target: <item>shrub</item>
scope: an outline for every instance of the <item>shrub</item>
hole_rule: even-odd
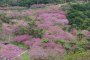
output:
[[[29,32],[28,28],[24,27],[21,27],[16,33],[15,31],[15,35],[19,35],[28,34]]]
[[[81,3],[71,4],[71,7],[76,10],[83,11],[89,10],[90,8],[89,2],[87,3]]]
[[[66,41],[64,40],[57,40],[56,43],[59,43],[63,45],[63,43],[64,45]]]
[[[4,57],[5,58],[7,59],[5,60],[13,60],[13,58],[18,57],[16,56],[20,55],[23,51],[24,50],[14,45],[10,44],[6,45],[1,45],[2,47],[2,49],[0,49],[0,56]]]
[[[60,0],[23,0],[18,2],[17,1],[17,5],[30,7],[30,5],[35,4],[43,4],[54,3],[58,3],[62,1]]]
[[[86,51],[87,52],[78,53],[70,54],[66,56],[65,56],[64,60],[90,60],[90,56],[89,58],[90,54],[89,52],[90,52],[90,51]]]
[[[44,30],[42,29],[30,29],[30,30],[29,34],[36,38],[42,38],[44,33]]]
[[[42,42],[44,43],[48,43],[50,41],[47,39],[43,39]]]
[[[32,37],[26,34],[24,35],[17,36],[12,40],[19,42],[21,42],[29,40],[29,39]]]
[[[28,46],[21,42],[11,42],[11,44],[18,46],[18,47],[27,49],[28,47]]]
[[[37,25],[36,26],[36,21],[31,19],[30,17],[27,17],[25,18],[28,23],[28,26],[20,27],[20,28],[16,33],[15,31],[15,35],[17,35],[28,34],[31,35],[33,37],[38,38],[42,38],[44,33],[44,29],[36,29]]]
[[[62,45],[65,49],[67,53],[71,53],[72,52],[76,53],[77,51],[81,52],[86,50],[85,49],[84,45],[87,44],[87,41],[80,40],[82,41],[74,40],[69,41],[61,40],[57,40],[56,43],[58,44],[62,44]]]
[[[37,25],[36,26],[36,21],[31,19],[30,17],[27,17],[26,21],[27,19],[29,23],[28,22],[29,28],[28,26],[29,30],[28,28],[29,32],[28,31],[29,35],[31,35],[36,38],[42,38],[42,37],[44,33],[44,29],[36,29]],[[29,22],[29,20],[30,20],[30,21]]]
[[[5,23],[9,23],[10,21],[8,17],[4,14],[0,14],[0,20]]]
[[[90,23],[89,25],[90,21],[90,13],[89,12],[90,8],[89,3],[79,3],[71,4],[73,3],[69,4],[70,5],[70,9],[67,10],[67,18],[69,19],[70,23],[69,23],[71,26],[72,27],[83,30],[84,29],[86,29],[90,30],[89,26],[90,28]]]

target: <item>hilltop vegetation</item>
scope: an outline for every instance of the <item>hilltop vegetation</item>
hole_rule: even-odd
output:
[[[10,60],[90,60],[90,22],[90,4],[89,2],[85,2],[83,3],[82,1],[78,3],[77,0],[39,0],[0,0],[0,38],[0,60],[5,60],[3,59]],[[60,3],[64,3],[65,4],[60,4]]]
[[[89,2],[87,3],[83,3],[79,4],[81,3],[77,3],[75,4],[71,3],[66,6],[69,8],[65,9],[64,9],[65,7],[64,5],[63,9],[65,10],[66,10],[67,14],[67,17],[70,22],[69,24],[73,26],[72,27],[76,28],[77,29],[86,30],[84,29],[90,30],[90,12],[89,14],[90,10],[90,3]]]
[[[19,6],[25,6],[30,7],[30,5],[37,4],[60,4],[61,3],[62,4],[68,2],[78,2],[78,0],[0,0],[0,5],[6,5]],[[88,2],[90,0],[83,1],[85,0],[81,0],[81,1]]]

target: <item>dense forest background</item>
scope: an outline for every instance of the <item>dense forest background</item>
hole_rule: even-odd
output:
[[[0,0],[0,5],[5,5],[3,6],[8,5],[17,6],[15,5],[22,6],[29,6],[33,4],[46,4],[51,3],[49,4],[55,3],[53,4],[60,3],[73,2],[78,2],[79,1],[84,2],[88,2],[90,0]]]

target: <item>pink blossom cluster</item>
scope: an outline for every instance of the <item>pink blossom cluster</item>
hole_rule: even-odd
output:
[[[1,45],[0,48],[1,46],[0,51],[0,56],[1,56],[7,59],[7,60],[11,60],[19,55],[23,52],[23,49],[20,48],[16,46],[9,44],[7,45]]]
[[[43,13],[38,15],[38,19],[43,20],[43,22],[50,21],[54,24],[63,24],[64,25],[69,23],[67,19],[66,20],[66,16],[60,13]]]
[[[19,35],[21,36],[16,36],[13,40],[18,42],[22,42],[30,39],[32,37],[28,35]]]
[[[39,41],[39,44],[35,46],[31,47],[30,51],[28,52],[30,52],[30,56],[34,59],[47,59],[48,57],[48,55],[49,57],[51,53],[51,56],[57,54],[62,54],[65,52],[64,48],[60,45],[53,43],[55,42],[44,43],[40,43]]]
[[[90,31],[87,30],[83,30],[82,32],[85,37],[90,37]]]
[[[19,20],[21,21],[16,21],[15,24],[12,25],[12,24],[3,23],[2,26],[3,33],[7,34],[11,34],[17,32],[20,28],[21,27],[25,27],[29,24],[23,20]]]
[[[26,11],[19,12],[17,11],[7,11],[6,13],[9,18],[14,18],[21,17],[28,16],[32,14],[31,11],[26,10]]]
[[[30,47],[39,45],[41,43],[41,39],[39,38],[32,38],[32,36],[26,34],[24,35],[15,36],[17,37],[13,38],[13,42],[21,42]]]
[[[11,34],[12,32],[11,25],[4,23],[2,26],[3,33],[7,34]]]
[[[34,46],[34,48],[33,46],[29,52],[30,52],[30,57],[33,59],[44,59],[48,57],[48,55],[43,48],[38,46]]]
[[[27,16],[28,16],[32,15],[32,11],[28,10],[27,11],[23,11],[22,14],[22,15]]]
[[[60,34],[55,34],[49,35],[51,34],[46,34],[45,33],[44,38],[48,38],[49,40],[53,41],[61,39],[68,40],[73,40],[75,38],[72,34],[65,32]]]

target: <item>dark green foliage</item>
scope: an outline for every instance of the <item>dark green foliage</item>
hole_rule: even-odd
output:
[[[25,6],[30,7],[30,5],[39,3],[40,2],[42,1],[40,0],[22,0],[16,3],[16,4],[20,6]],[[45,1],[46,1],[47,0],[45,0]]]
[[[42,29],[32,29],[34,28],[30,29],[30,30],[29,34],[36,38],[42,38],[44,33],[44,30]]]
[[[88,3],[80,3],[82,4],[77,3],[73,4],[71,2],[70,7],[70,8],[67,13],[67,18],[69,19],[71,27],[72,27],[83,30],[84,29],[90,30],[90,27],[89,29],[90,25],[90,12],[89,14],[90,10],[90,4]]]
[[[20,28],[16,33],[15,31],[15,35],[19,35],[28,34],[29,31],[27,27],[20,27]]]
[[[6,5],[17,6],[15,5],[20,6],[25,6],[30,7],[30,5],[35,4],[49,4],[58,3],[56,4],[60,3],[73,2],[77,2],[79,0],[0,0],[0,6],[8,6]],[[90,7],[89,5],[86,6]],[[82,0],[82,1],[83,1],[84,0]],[[90,0],[88,0],[88,1],[89,1]]]
[[[90,44],[90,38],[87,38],[87,39]]]
[[[43,39],[42,42],[44,43],[48,43],[50,41],[47,39]]]
[[[57,3],[61,0],[23,0],[19,2],[17,2],[17,5],[30,7],[30,5],[35,4],[42,4],[53,3]]]
[[[77,36],[78,40],[82,40],[84,36],[82,32],[80,30],[77,35],[78,37]]]
[[[60,3],[71,2],[75,0],[68,1],[70,0],[65,0],[67,1],[63,0],[0,0],[0,5],[4,5],[7,6],[5,5],[17,6],[15,5],[19,6],[23,6],[30,7],[30,5],[37,4],[48,4],[51,3],[49,4],[54,3]]]
[[[82,3],[70,4],[70,5],[74,10],[85,11],[90,10],[90,2],[86,3]]]
[[[0,6],[8,5],[7,4],[7,0],[0,0]]]
[[[0,21],[4,23],[9,23],[10,21],[8,17],[4,14],[0,14]]]
[[[85,51],[86,47],[85,49],[84,45],[87,44],[87,41],[82,41],[84,40],[79,41],[75,40],[69,41],[61,40],[57,40],[56,43],[61,44],[62,44],[62,45],[65,49],[67,53],[72,53],[70,52],[76,53],[78,50],[78,52],[82,52]]]
[[[64,45],[66,41],[64,40],[57,40],[56,43],[59,43],[63,45],[63,43]]]
[[[30,16],[26,16],[25,19],[28,23],[29,27],[29,29],[37,27],[36,26],[36,21],[35,23],[36,19],[35,20],[31,19],[31,17]]]
[[[28,29],[28,31],[29,29],[28,34],[33,36],[34,37],[38,38],[42,38],[42,37],[44,33],[44,29],[36,29],[37,26],[35,20],[33,20],[29,17],[27,17],[26,21],[27,19],[29,23],[27,24],[29,25]]]

